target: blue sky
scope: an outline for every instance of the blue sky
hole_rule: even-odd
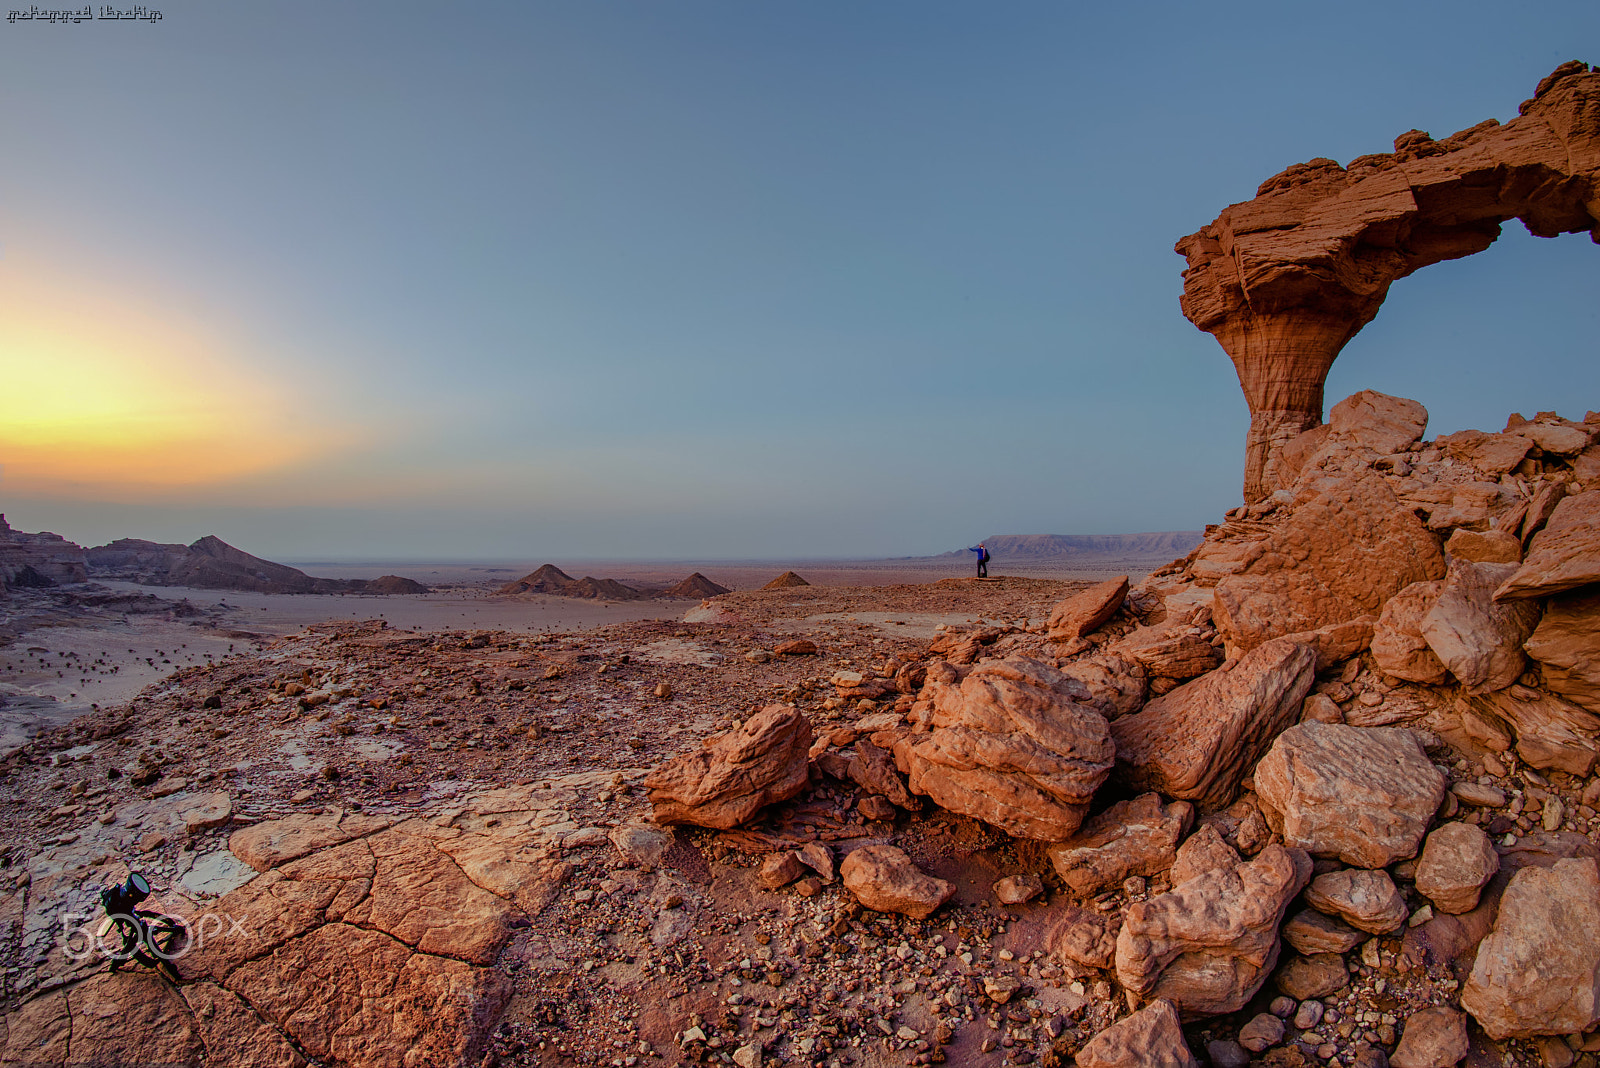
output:
[[[160,23],[0,24],[0,321],[0,371],[22,382],[39,437],[1,442],[0,505],[14,524],[94,543],[125,535],[186,542],[207,533],[276,558],[901,556],[956,548],[989,533],[1085,533],[1198,528],[1238,501],[1247,410],[1223,351],[1178,312],[1182,262],[1171,246],[1290,163],[1379,152],[1413,126],[1442,136],[1491,116],[1507,121],[1540,78],[1565,59],[1600,60],[1600,4],[1371,4],[761,3],[202,4],[162,3]],[[1401,280],[1381,313],[1334,364],[1327,399],[1370,387],[1422,400],[1437,431],[1500,427],[1509,411],[1600,409],[1600,254],[1585,234],[1538,241],[1513,222],[1491,251]]]

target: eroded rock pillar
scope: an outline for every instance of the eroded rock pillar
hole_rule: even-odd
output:
[[[1281,485],[1278,472],[1284,445],[1296,435],[1321,423],[1324,404],[1324,382],[1332,363],[1346,343],[1366,321],[1293,309],[1225,321],[1212,331],[1232,360],[1252,416],[1246,443],[1244,498],[1252,502],[1265,498]]]

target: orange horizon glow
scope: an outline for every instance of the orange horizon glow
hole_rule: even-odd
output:
[[[258,477],[308,461],[333,446],[330,433],[309,433],[295,413],[288,390],[246,370],[235,348],[178,315],[166,315],[133,297],[96,293],[92,286],[21,277],[14,267],[0,276],[0,370],[8,386],[0,393],[0,487],[7,493],[87,499],[148,499]]]

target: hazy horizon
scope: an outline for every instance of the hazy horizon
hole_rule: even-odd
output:
[[[177,0],[158,22],[0,23],[0,88],[15,105],[0,115],[0,349],[0,507],[15,527],[96,545],[122,536],[186,544],[209,532],[266,559],[873,559],[941,553],[997,530],[1085,534],[1196,530],[1239,501],[1247,409],[1225,353],[1178,312],[1183,262],[1172,246],[1291,163],[1380,152],[1412,127],[1441,137],[1490,117],[1508,121],[1544,75],[1566,59],[1600,60],[1600,5],[1563,0],[1517,20],[1496,6],[1352,3],[1327,11],[1258,3],[1138,6],[905,4],[494,4],[446,11],[416,3],[217,5]],[[1421,400],[1434,417],[1428,434],[1501,427],[1508,413],[1600,407],[1600,255],[1585,234],[1538,240],[1513,221],[1492,250],[1404,278],[1332,368],[1327,403],[1366,387]]]

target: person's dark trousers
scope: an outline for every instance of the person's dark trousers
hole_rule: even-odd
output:
[[[977,577],[982,578],[987,578],[987,562],[980,559],[977,564]]]

